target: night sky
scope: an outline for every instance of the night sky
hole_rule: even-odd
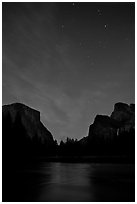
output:
[[[3,7],[2,30],[3,37],[2,42],[3,67],[2,76],[2,82],[3,86],[2,99],[3,104],[9,104],[15,102],[20,102],[38,110],[41,112],[41,119],[44,124],[58,141],[67,137],[80,139],[88,134],[88,127],[94,120],[95,114],[106,114],[110,115],[116,102],[134,103],[135,81],[134,76],[135,66],[134,45],[135,41],[134,36],[135,32],[134,7],[134,3],[76,3],[71,2],[67,3],[48,3],[2,3]]]

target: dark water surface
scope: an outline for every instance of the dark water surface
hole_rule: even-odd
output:
[[[45,162],[40,162],[36,164],[30,164],[21,170],[17,168],[15,175],[13,172],[12,178],[8,179],[4,184],[3,191],[3,201],[48,201],[57,202],[66,201],[89,202],[96,201],[100,202],[107,201],[124,201],[122,202],[130,201],[134,201],[135,186],[134,169],[135,168],[133,164],[104,164],[82,163],[75,163]]]

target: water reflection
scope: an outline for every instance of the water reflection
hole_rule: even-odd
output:
[[[90,166],[90,164],[86,164],[56,163],[51,163],[49,169],[48,169],[51,173],[51,176],[50,185],[47,186],[47,184],[43,182],[43,188],[40,195],[39,196],[38,200],[41,201],[48,201],[57,202],[66,201],[70,202],[81,201],[81,202],[94,200],[94,188],[89,178],[88,170]],[[45,167],[46,171],[45,172],[47,173],[47,163]]]
[[[13,173],[8,180],[5,191],[6,193],[6,201],[46,201],[59,202],[64,201],[83,202],[90,201],[88,202],[96,201],[100,202],[107,201],[134,201],[134,165],[106,164],[99,164],[77,163],[50,163],[42,162],[32,165],[26,166],[24,169],[20,170],[17,169],[15,174]]]

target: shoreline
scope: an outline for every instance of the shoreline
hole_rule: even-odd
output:
[[[35,161],[36,160],[40,161],[41,160],[47,162],[55,162],[72,163],[110,163],[114,164],[119,163],[126,164],[130,163],[128,164],[135,164],[135,158],[128,157],[122,156],[49,156],[45,157],[36,157],[30,158]]]

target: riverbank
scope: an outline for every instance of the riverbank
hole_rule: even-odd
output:
[[[42,160],[49,162],[64,162],[68,163],[66,162],[75,163],[130,163],[134,164],[135,163],[135,159],[131,157],[121,156],[49,156],[45,157],[39,157],[31,158],[34,160]]]

